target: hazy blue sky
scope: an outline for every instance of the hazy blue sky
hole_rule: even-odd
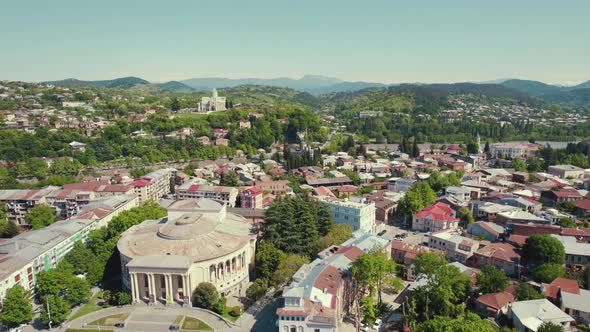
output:
[[[590,80],[590,0],[504,0],[358,1],[297,0],[291,1],[222,1],[126,0],[110,1],[19,0],[3,2],[0,8],[0,79],[39,81],[72,77],[84,79],[104,79],[132,75],[156,81],[197,77],[299,77],[305,74],[320,74],[344,79],[389,82],[425,82],[480,81],[511,77],[533,79],[557,83],[571,83]]]

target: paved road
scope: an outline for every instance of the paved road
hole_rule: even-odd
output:
[[[383,227],[386,232],[383,236],[389,239],[395,240],[395,235],[406,233],[408,234],[406,238],[403,238],[403,242],[411,244],[420,244],[423,242],[428,241],[428,238],[425,233],[415,232],[392,225],[384,225]]]

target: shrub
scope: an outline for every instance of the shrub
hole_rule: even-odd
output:
[[[241,309],[240,306],[233,306],[229,311],[229,315],[233,317],[239,317],[241,313]]]

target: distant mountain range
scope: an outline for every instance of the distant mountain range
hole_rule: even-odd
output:
[[[283,78],[262,79],[258,78],[231,79],[225,78],[196,78],[180,81],[196,90],[210,90],[214,88],[227,87],[232,87],[242,85],[261,85],[291,88],[297,90],[314,94],[318,94],[357,90],[370,87],[385,87],[386,85],[382,83],[356,82],[351,82],[345,81],[335,78],[318,75],[304,75],[301,79]]]
[[[135,77],[127,77],[110,80],[90,81],[84,81],[72,78],[58,81],[49,81],[44,83],[61,86],[66,86],[120,88],[124,89],[134,87],[138,85],[155,85],[163,91],[170,92],[208,91],[214,88],[225,88],[243,85],[258,85],[284,87],[314,94],[319,94],[359,90],[364,88],[375,87],[384,87],[388,85],[382,83],[358,82],[354,82],[344,81],[339,79],[317,75],[305,75],[301,79],[283,78],[264,79],[260,78],[247,78],[241,79],[219,78],[196,78],[180,81],[173,81],[162,83],[151,83],[143,79]]]
[[[67,79],[58,81],[54,81],[44,82],[45,83],[59,86],[76,87],[96,87],[125,89],[133,87],[137,85],[144,84],[149,84],[151,83],[141,78],[133,77],[124,77],[110,80],[85,81],[72,78]]]
[[[394,91],[403,91],[410,90],[415,92],[418,86],[428,87],[429,93],[439,90],[454,93],[460,93],[466,90],[476,93],[515,98],[519,100],[529,100],[534,97],[561,104],[572,106],[590,106],[590,81],[567,87],[548,84],[538,81],[514,79],[502,79],[484,82],[474,83],[440,84],[388,84],[358,81],[354,82],[346,81],[336,78],[317,75],[306,75],[299,79],[285,78],[286,77],[269,79],[255,78],[233,79],[229,78],[194,78],[181,81],[171,81],[163,83],[153,83],[137,77],[127,77],[110,80],[86,81],[71,78],[59,81],[50,81],[45,83],[62,86],[98,87],[124,89],[135,88],[146,88],[150,91],[171,92],[183,92],[208,91],[214,88],[230,88],[245,85],[270,86],[288,88],[314,95],[352,92],[368,88],[390,88],[395,87]]]
[[[567,104],[573,106],[590,106],[590,80],[574,86],[560,86],[548,84],[538,81],[514,79],[510,79],[500,83],[503,86],[526,93],[527,94],[561,104]]]

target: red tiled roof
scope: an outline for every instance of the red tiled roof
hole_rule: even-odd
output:
[[[577,190],[573,189],[559,189],[561,190],[554,191],[555,196],[560,197],[581,197],[580,193]]]
[[[516,243],[517,244],[524,245],[528,236],[522,235],[511,234],[508,239],[508,242]]]
[[[480,227],[487,231],[489,233],[497,237],[498,236],[500,235],[499,232],[498,232],[485,223],[481,222],[483,223],[479,223]]]
[[[105,180],[101,181],[97,181],[78,183],[64,184],[63,187],[64,190],[78,190],[91,191],[95,191],[101,186],[110,184],[108,180]]]
[[[546,287],[542,294],[553,299],[557,299],[557,296],[559,291],[571,293],[576,294],[580,294],[580,288],[576,280],[569,279],[561,277],[558,277],[553,281],[549,284],[542,284]]]
[[[337,268],[331,265],[329,265],[320,273],[315,282],[314,287],[333,295],[337,295],[337,293],[343,278],[343,273]]]
[[[353,261],[355,261],[359,255],[361,255],[363,252],[360,248],[356,247],[345,247],[336,252],[338,254],[342,254],[346,257]]]
[[[483,295],[478,297],[476,301],[484,305],[497,311],[503,307],[507,304],[516,300],[513,294],[506,292],[499,292],[497,293],[491,293]]]
[[[251,195],[257,195],[262,193],[262,192],[259,188],[255,187],[252,187],[242,191],[242,193],[247,193]]]
[[[572,202],[576,207],[585,210],[590,211],[590,199],[581,199],[583,200],[579,200]],[[590,195],[590,192],[589,193]]]
[[[328,196],[335,197],[333,193],[326,187],[322,186],[318,187],[313,189],[314,193],[319,196]]]
[[[355,193],[357,190],[358,192],[358,187],[350,185],[344,185],[336,188],[334,189],[340,193]]]
[[[457,219],[451,215],[454,211],[450,206],[444,203],[440,202],[436,202],[436,203],[430,206],[424,208],[414,216],[418,218],[430,217],[435,220],[446,221],[456,221]]]
[[[134,181],[130,184],[134,187],[143,187],[149,185],[151,181],[146,179],[139,179]]]
[[[512,262],[514,258],[520,259],[520,255],[516,252],[516,248],[512,245],[508,243],[493,243],[483,248],[476,253],[483,256],[492,257],[497,259],[505,261]]]

